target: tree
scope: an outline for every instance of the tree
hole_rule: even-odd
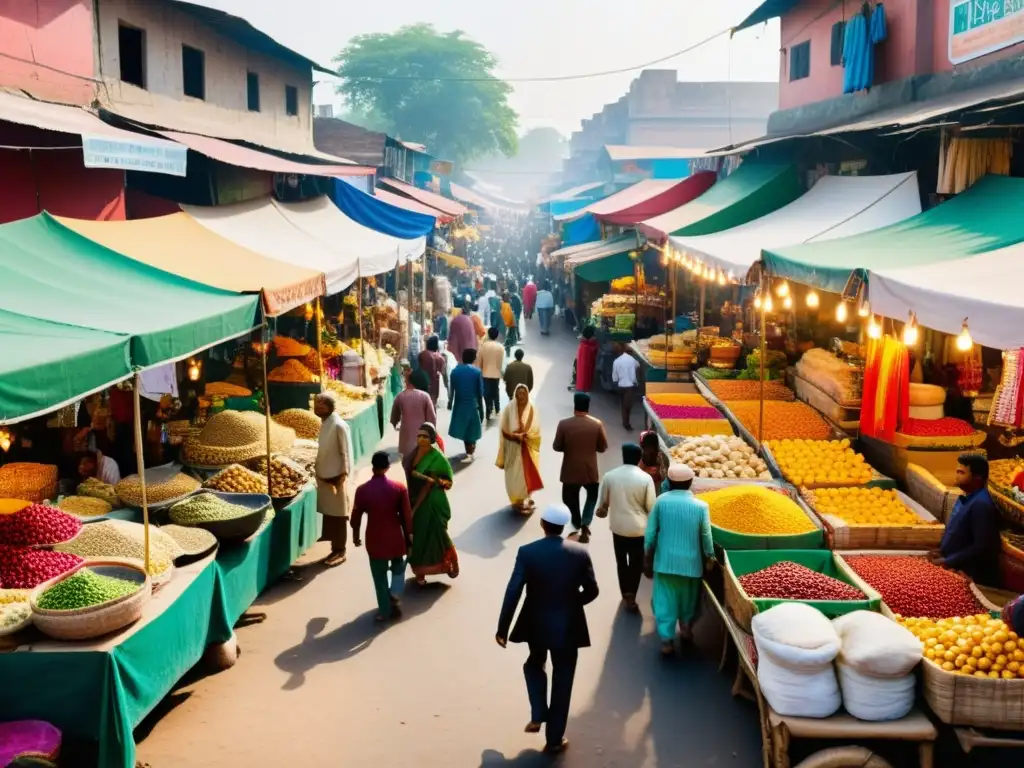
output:
[[[376,33],[355,36],[335,59],[341,84],[338,89],[354,112],[378,117],[384,121],[388,133],[400,139],[425,143],[431,155],[461,164],[476,157],[495,153],[514,154],[517,148],[516,128],[518,116],[506,101],[513,87],[493,75],[497,60],[487,49],[458,30],[441,34],[430,23],[402,27],[394,33]]]

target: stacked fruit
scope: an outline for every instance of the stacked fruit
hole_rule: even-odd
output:
[[[202,486],[206,488],[223,492],[234,493],[267,493],[267,483],[266,478],[251,470],[239,464],[232,464],[208,479]]]
[[[872,488],[843,487],[817,489],[807,493],[808,500],[817,512],[840,519],[850,525],[893,526],[940,525],[935,521],[927,521],[916,514],[904,504],[895,490],[884,490],[876,487]]]
[[[897,620],[922,641],[923,656],[948,672],[969,676],[1011,680],[1024,676],[1024,644],[1013,630],[1002,621],[985,614],[976,614],[937,620],[896,616]]]
[[[43,582],[67,572],[83,562],[83,558],[71,554],[24,547],[13,547],[0,545],[0,588],[9,589],[31,589]]]
[[[739,581],[745,592],[751,597],[799,600],[849,601],[866,599],[862,591],[840,580],[790,561],[781,561],[761,570],[740,577]]]
[[[765,463],[744,440],[730,435],[729,437],[704,435],[683,440],[669,450],[673,459],[689,466],[700,478],[719,479],[756,479],[767,480],[771,478]]]
[[[82,523],[75,517],[56,508],[40,504],[33,504],[13,514],[0,517],[0,544],[17,547],[27,547],[50,546],[74,538],[82,528]]]
[[[828,484],[857,485],[869,482],[872,477],[872,471],[862,455],[853,450],[848,439],[836,441],[796,439],[766,440],[765,445],[770,448],[785,478],[798,487]]]
[[[711,523],[720,528],[738,533],[757,535],[784,535],[806,533],[817,530],[815,526],[798,504],[779,490],[753,485],[739,485],[701,494],[698,497],[709,505]]]
[[[878,592],[893,613],[916,618],[944,619],[979,614],[982,608],[971,589],[970,581],[960,574],[932,564],[924,557],[904,555],[852,555],[844,558],[851,569],[870,586]]]

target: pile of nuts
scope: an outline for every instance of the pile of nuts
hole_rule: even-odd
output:
[[[201,483],[193,477],[178,472],[166,482],[146,485],[146,499],[148,504],[157,504],[192,493],[200,488]],[[142,484],[138,475],[132,475],[121,480],[116,487],[116,491],[121,502],[125,505],[138,508],[142,507]]]
[[[790,561],[781,561],[761,570],[740,577],[739,581],[745,592],[751,597],[814,601],[818,600],[833,601],[857,601],[867,599],[862,591],[840,580]]]
[[[33,504],[13,514],[0,517],[0,544],[23,547],[50,546],[74,538],[82,528],[82,523],[75,517],[56,508],[41,504]]]
[[[37,601],[37,605],[43,610],[56,611],[78,610],[89,607],[100,605],[131,595],[139,590],[140,585],[134,581],[98,574],[88,568],[83,568],[42,592]]]
[[[182,549],[186,555],[194,555],[208,551],[218,544],[216,537],[211,533],[201,528],[183,526],[172,524],[161,527],[161,531],[171,537]]]
[[[309,475],[293,462],[283,457],[274,456],[271,462],[271,489],[273,498],[289,498],[298,494],[309,480]],[[267,463],[265,457],[261,457],[254,464],[254,469],[263,476],[267,476]]]
[[[184,526],[194,526],[206,523],[225,521],[240,518],[253,514],[256,510],[245,506],[232,504],[211,493],[201,493],[175,504],[169,511],[169,517],[174,524]]]
[[[322,422],[311,410],[294,408],[282,411],[273,418],[277,423],[295,430],[297,437],[301,439],[318,439]]]
[[[106,520],[88,524],[74,540],[57,546],[54,550],[89,558],[133,559],[143,563],[145,558],[145,530],[142,524],[120,520]],[[150,527],[150,576],[159,576],[171,568],[174,560],[185,553],[175,540],[154,525]]]
[[[73,554],[21,547],[12,547],[0,545],[0,588],[11,589],[31,589],[48,580],[54,578],[67,572],[83,562],[83,558]]]
[[[111,485],[94,478],[88,478],[80,484],[76,490],[78,496],[92,497],[105,501],[113,508],[117,507],[120,502],[115,488]]]
[[[79,496],[75,495],[62,498],[57,505],[60,509],[75,516],[88,518],[106,515],[112,511],[112,505],[102,499],[88,496]]]
[[[924,557],[901,555],[851,555],[844,558],[854,572],[880,594],[892,612],[903,616],[939,619],[976,615],[983,610],[970,588],[970,581],[960,574],[932,564]]]
[[[267,494],[267,481],[265,477],[239,464],[232,464],[211,477],[203,484],[204,488],[230,493],[256,493]]]
[[[31,608],[29,602],[30,590],[10,590],[0,589],[0,633],[7,631],[23,623],[31,614]]]

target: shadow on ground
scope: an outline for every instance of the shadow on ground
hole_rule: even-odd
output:
[[[521,514],[513,510],[511,506],[506,506],[498,510],[476,520],[457,537],[455,543],[458,550],[486,559],[496,558],[505,550],[507,541],[516,536],[534,516]]]

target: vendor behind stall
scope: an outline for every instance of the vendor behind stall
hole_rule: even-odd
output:
[[[1000,546],[999,513],[987,489],[989,466],[986,458],[973,454],[963,454],[958,458],[957,485],[965,493],[957,501],[947,522],[939,551],[932,553],[932,561],[937,565],[964,572],[976,582],[985,585],[998,585],[998,569]]]
[[[84,451],[79,456],[77,471],[79,483],[92,477],[110,485],[115,485],[122,480],[117,462],[97,451]]]

